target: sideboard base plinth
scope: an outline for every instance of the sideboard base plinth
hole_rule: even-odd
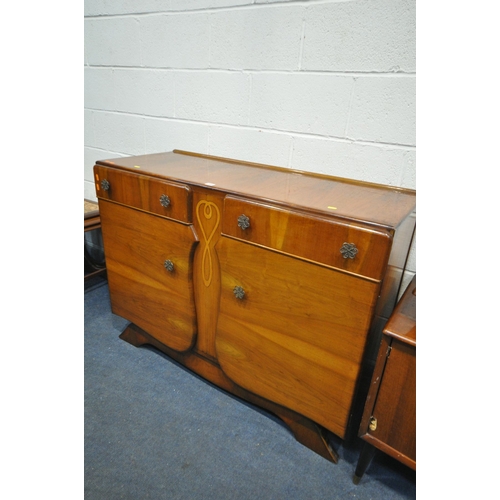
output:
[[[339,455],[331,443],[329,431],[305,417],[251,393],[236,385],[224,374],[219,365],[195,352],[191,351],[185,354],[173,350],[158,341],[146,332],[131,322],[120,335],[119,338],[136,347],[140,347],[144,345],[151,345],[177,362],[203,378],[235,396],[240,398],[271,413],[280,419],[290,430],[297,441],[332,463],[338,463]]]

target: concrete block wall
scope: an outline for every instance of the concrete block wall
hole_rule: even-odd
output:
[[[91,168],[97,159],[169,151],[175,148],[409,188],[416,188],[416,119],[415,0],[85,0],[84,21],[85,44],[84,63],[85,87],[85,198],[95,199]],[[416,272],[415,243],[405,282]]]

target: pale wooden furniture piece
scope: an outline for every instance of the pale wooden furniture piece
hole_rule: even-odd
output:
[[[84,199],[84,232],[100,227],[99,207],[97,202],[92,201]]]
[[[99,203],[112,311],[132,322],[120,337],[137,346],[147,342],[220,387],[276,414],[289,425],[297,439],[329,460],[338,461],[328,436],[346,437],[355,409],[356,394],[362,394],[364,378],[369,381],[382,328],[394,307],[415,225],[415,191],[407,190],[179,151],[100,161],[93,168]]]
[[[100,230],[101,226],[98,203],[93,201],[84,199],[84,233]],[[87,246],[86,240],[84,243],[84,279],[87,280],[96,276],[104,276],[106,273],[105,263],[101,261],[98,262],[91,254]]]
[[[359,458],[354,477],[354,483],[358,484],[372,460],[376,449],[381,450],[416,471],[416,276],[415,276],[397,306],[384,329],[378,356],[359,431],[360,436],[365,442]]]

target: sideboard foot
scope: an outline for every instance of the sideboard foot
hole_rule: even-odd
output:
[[[336,464],[338,463],[339,455],[330,444],[327,431],[310,420],[306,419],[297,420],[278,415],[287,425],[289,427],[297,441],[315,452],[324,458]]]
[[[135,347],[139,347],[150,342],[141,332],[143,332],[132,323],[119,335],[119,338],[129,343]]]

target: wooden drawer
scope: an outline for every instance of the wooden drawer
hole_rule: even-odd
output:
[[[387,231],[342,222],[338,220],[331,220],[249,201],[230,196],[226,196],[224,204],[224,212],[222,224],[222,233],[228,236],[310,261],[319,263],[351,274],[364,276],[376,280],[381,280],[385,271],[392,243],[392,235]],[[354,254],[344,251],[345,243],[355,245]],[[249,227],[241,222],[246,218],[248,219]]]
[[[186,223],[190,223],[192,219],[191,214],[191,191],[188,186],[158,179],[151,177],[96,165],[94,169],[94,178],[98,198],[118,202],[118,203]]]

